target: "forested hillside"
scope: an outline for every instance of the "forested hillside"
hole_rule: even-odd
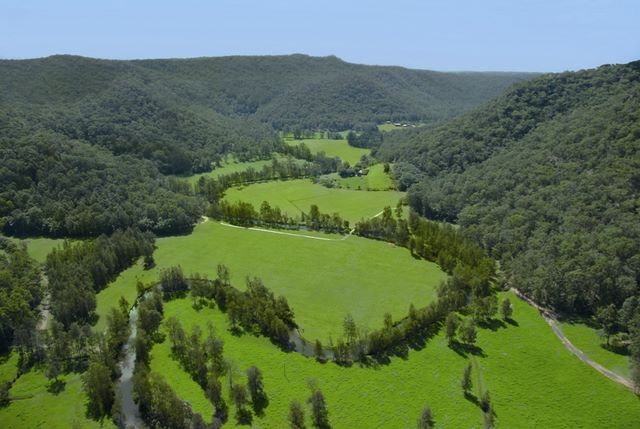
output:
[[[0,228],[8,234],[38,234],[54,236],[94,236],[132,225],[164,235],[188,230],[202,212],[195,197],[187,195],[181,187],[164,177],[169,174],[186,174],[207,171],[226,154],[232,153],[240,159],[269,158],[274,151],[285,149],[275,129],[342,129],[372,122],[399,118],[426,121],[446,119],[486,100],[529,75],[478,73],[455,74],[349,64],[334,57],[318,58],[297,55],[277,57],[235,57],[176,60],[114,61],[61,55],[31,60],[1,60],[0,68]]]
[[[577,72],[545,75],[519,85],[485,106],[443,126],[388,133],[378,155],[399,161],[395,170],[401,183],[410,186],[409,199],[412,207],[428,217],[456,222],[501,260],[511,284],[534,295],[537,300],[568,310],[591,314],[610,303],[619,308],[631,297],[640,294],[640,62]]]
[[[0,105],[28,104],[32,107],[57,106],[59,112],[72,118],[61,129],[100,142],[100,136],[113,138],[114,132],[135,131],[132,122],[142,130],[154,126],[172,138],[191,140],[195,137],[209,137],[209,141],[240,145],[239,136],[264,137],[256,122],[261,121],[280,129],[290,130],[296,128],[342,130],[352,128],[362,122],[378,122],[388,120],[410,120],[432,122],[450,118],[497,95],[514,83],[534,76],[526,73],[446,73],[389,67],[350,64],[335,57],[311,57],[303,55],[285,56],[197,58],[193,59],[122,61],[101,60],[69,56],[55,56],[42,59],[18,61],[0,61],[0,83],[4,91],[0,95]],[[213,124],[220,134],[211,136],[206,134],[207,127]],[[103,124],[120,125],[111,129],[93,124],[96,119]],[[189,128],[197,128],[195,135],[174,133],[190,133]],[[150,137],[146,135],[125,135],[121,137]]]

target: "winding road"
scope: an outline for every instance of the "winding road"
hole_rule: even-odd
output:
[[[571,342],[566,336],[559,325],[555,313],[552,311],[539,305],[515,288],[510,289],[520,298],[524,300],[532,306],[538,309],[543,318],[550,326],[553,331],[567,349],[583,362],[594,368],[594,369],[613,381],[623,385],[634,392],[634,385],[631,380],[616,373],[606,368],[592,359],[582,351],[575,346]]]

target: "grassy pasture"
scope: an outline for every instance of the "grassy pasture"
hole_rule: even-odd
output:
[[[392,123],[385,123],[383,124],[378,124],[378,130],[382,132],[386,132],[398,129],[402,129],[404,127],[400,126],[397,126]]]
[[[311,427],[306,400],[309,396],[308,381],[313,379],[324,392],[328,404],[330,420],[335,428],[412,428],[422,407],[427,403],[435,410],[437,421],[444,427],[478,427],[480,423],[478,411],[470,402],[464,400],[458,386],[458,379],[466,363],[465,359],[448,350],[444,341],[438,340],[420,352],[411,353],[408,360],[394,359],[391,365],[375,369],[358,367],[345,368],[332,364],[321,364],[295,353],[283,353],[264,338],[247,335],[236,337],[228,333],[226,317],[217,310],[204,309],[199,312],[192,310],[190,299],[182,299],[165,304],[166,317],[177,316],[189,331],[194,323],[205,329],[207,321],[211,321],[225,342],[225,357],[231,360],[234,368],[234,382],[245,382],[245,370],[253,364],[262,370],[269,403],[263,418],[254,417],[254,427],[269,428],[286,428],[289,403],[296,398],[306,407],[307,427]],[[182,397],[205,411],[211,411],[210,407],[201,407],[204,396],[201,390],[183,388],[191,379],[174,363],[170,363],[170,345],[166,342],[153,347],[151,369],[167,375],[167,368],[181,373],[165,376],[177,381],[172,385]],[[233,404],[227,399],[230,410],[230,420],[224,427],[235,427]],[[228,376],[223,383],[225,399],[228,398]],[[441,360],[443,354],[451,354],[450,359]]]
[[[196,184],[200,177],[211,177],[215,178],[224,175],[244,171],[252,168],[259,171],[266,165],[271,165],[273,159],[260,160],[244,162],[239,162],[230,156],[227,161],[224,161],[222,166],[217,168],[210,172],[201,173],[188,176],[178,176],[188,181],[190,184]],[[283,162],[287,161],[287,157],[281,154],[275,153],[273,155],[278,161]],[[292,157],[293,162],[301,164],[305,162],[305,161],[293,158]]]
[[[45,377],[43,370],[35,369],[20,376],[14,384],[10,391],[10,398],[14,399],[8,407],[0,408],[0,427],[5,429],[42,428],[65,429],[71,428],[74,423],[83,428],[90,428],[115,429],[115,425],[107,418],[102,423],[89,419],[85,416],[87,399],[82,389],[81,375],[75,373],[64,375],[59,378],[66,383],[64,390],[57,394],[46,391],[50,381]]]
[[[343,178],[337,173],[333,173],[327,176],[336,181],[334,182],[341,188],[354,190],[377,191],[389,190],[394,188],[394,183],[390,176],[384,172],[384,164],[376,164],[368,168],[370,172],[365,176]]]
[[[595,361],[607,368],[615,372],[626,377],[630,377],[630,361],[628,356],[616,353],[603,347],[604,340],[600,338],[597,330],[583,323],[570,323],[566,322],[561,324],[562,330],[572,343]]]
[[[294,353],[282,353],[266,339],[245,335],[237,338],[228,333],[226,317],[218,311],[206,308],[198,312],[192,309],[189,298],[166,303],[166,316],[176,315],[188,329],[195,323],[205,328],[207,321],[211,321],[225,342],[225,356],[232,361],[235,368],[235,381],[243,380],[243,374],[250,365],[257,365],[263,372],[269,404],[263,417],[254,417],[254,427],[271,428],[285,428],[289,402],[295,399],[304,403],[309,394],[307,380],[314,380],[326,395],[331,423],[336,428],[412,428],[422,407],[427,403],[435,413],[436,428],[483,428],[480,409],[463,397],[459,384],[464,368],[470,360],[448,348],[442,334],[431,340],[423,350],[410,352],[408,359],[393,358],[390,364],[374,368],[351,367],[343,368],[333,364],[320,364]],[[480,329],[478,343],[484,355],[474,358],[481,373],[473,372],[474,390],[479,396],[478,377],[490,392],[495,409],[497,428],[635,428],[640,418],[638,400],[630,391],[605,378],[569,353],[535,310],[509,293],[514,309],[515,324],[496,325],[495,330]],[[200,389],[184,388],[190,379],[176,364],[170,364],[169,347],[168,342],[153,347],[152,368],[174,380],[172,384],[181,396],[206,412],[212,410],[202,403],[204,396]],[[232,416],[228,427],[235,427]]]
[[[394,191],[362,192],[357,190],[329,188],[314,183],[308,179],[299,179],[295,180],[266,182],[228,189],[225,198],[231,202],[240,200],[249,202],[258,208],[265,199],[273,206],[278,206],[285,212],[293,216],[299,215],[301,211],[308,212],[311,205],[316,204],[322,213],[332,213],[337,212],[352,225],[363,218],[371,217],[377,214],[386,206],[395,207],[398,201],[404,197],[404,192]]]
[[[362,155],[369,155],[370,149],[358,148],[350,146],[345,139],[338,140],[330,139],[303,139],[301,140],[286,140],[286,143],[292,145],[297,145],[303,143],[314,153],[324,152],[328,157],[338,157],[352,165],[356,164],[360,159]]]
[[[342,319],[350,312],[357,322],[371,328],[382,326],[383,314],[389,311],[395,319],[405,315],[411,302],[420,307],[435,299],[437,285],[447,276],[434,264],[412,258],[407,250],[385,243],[353,236],[343,241],[338,235],[314,234],[334,241],[319,240],[230,227],[211,221],[198,224],[191,235],[158,239],[154,255],[157,267],[145,272],[140,263],[122,273],[115,282],[98,294],[98,315],[104,316],[109,308],[116,305],[120,296],[125,296],[131,303],[135,297],[137,280],[146,283],[158,280],[160,269],[180,264],[187,275],[198,272],[215,279],[217,263],[226,264],[230,269],[234,286],[243,289],[245,276],[259,276],[274,293],[286,296],[293,309],[304,336],[309,339],[319,338],[325,343],[331,335],[335,339],[342,330]],[[100,318],[97,329],[104,328],[104,317]]]
[[[42,263],[46,262],[46,256],[55,248],[61,246],[65,239],[55,239],[40,237],[36,238],[20,239],[9,237],[10,240],[17,242],[21,242],[26,244],[29,255],[38,262]]]
[[[408,123],[406,127],[401,126],[403,125],[398,126],[393,123],[386,123],[382,124],[378,124],[378,130],[382,132],[387,132],[400,129],[404,129],[420,127],[424,126],[426,125],[421,123],[419,124],[409,124]]]
[[[18,361],[19,357],[17,352],[12,352],[7,355],[0,356],[0,383],[11,381],[17,376],[18,370]]]

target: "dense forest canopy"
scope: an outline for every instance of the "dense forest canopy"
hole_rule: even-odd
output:
[[[381,122],[387,120],[408,120],[430,122],[451,118],[498,95],[514,83],[534,76],[526,73],[446,73],[390,67],[349,64],[335,57],[311,57],[303,55],[286,56],[234,57],[127,61],[102,60],[70,56],[56,56],[40,59],[17,61],[0,61],[1,106],[12,104],[60,108],[62,116],[70,116],[69,131],[84,132],[89,137],[113,134],[114,129],[105,130],[91,124],[96,118],[120,131],[154,128],[174,138],[189,140],[195,137],[209,138],[208,143],[241,145],[243,135],[268,139],[258,122],[264,122],[278,129],[321,129],[342,130],[352,128],[360,122]],[[211,135],[205,134],[209,126],[218,132]]]
[[[349,64],[334,57],[318,58],[297,55],[274,57],[234,57],[175,60],[112,61],[70,56],[59,56],[30,60],[0,60],[0,228],[7,234],[62,236],[93,236],[132,226],[164,235],[187,231],[203,211],[197,199],[163,175],[206,172],[226,154],[234,154],[239,160],[271,157],[272,152],[288,150],[275,129],[345,129],[364,121],[369,123],[397,118],[432,121],[449,118],[492,97],[516,81],[528,78],[529,74],[472,73],[455,74]]]
[[[395,171],[399,182],[409,187],[409,200],[412,207],[427,217],[456,222],[501,260],[514,285],[532,294],[541,302],[589,314],[610,303],[619,307],[629,298],[640,293],[640,62],[576,72],[545,75],[521,84],[485,106],[441,126],[388,133],[377,155],[398,161]]]

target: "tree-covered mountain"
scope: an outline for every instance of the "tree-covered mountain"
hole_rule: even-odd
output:
[[[131,226],[164,234],[187,230],[202,212],[197,200],[163,175],[206,171],[225,154],[232,153],[241,159],[268,157],[284,144],[275,129],[336,129],[389,119],[433,121],[449,118],[496,95],[512,83],[531,76],[524,74],[475,73],[454,74],[349,64],[334,57],[322,58],[296,56],[203,58],[179,60],[114,61],[71,56],[58,56],[29,60],[0,60],[0,227],[6,233],[63,236],[92,236]]]
[[[121,137],[163,137],[188,141],[197,146],[202,143],[198,138],[212,137],[206,142],[235,144],[248,126],[255,133],[265,130],[256,123],[264,122],[278,129],[318,129],[345,130],[363,122],[378,122],[386,120],[409,120],[431,122],[450,118],[497,95],[514,83],[534,76],[526,73],[447,73],[390,67],[349,64],[335,57],[311,57],[303,55],[285,56],[237,57],[125,61],[103,60],[71,56],[54,56],[42,59],[0,61],[0,106],[25,105],[36,111],[46,107],[71,118],[61,126],[63,130],[100,142],[100,138],[115,139],[125,128],[133,132],[156,125],[158,134],[125,135]],[[223,130],[234,130],[207,136],[207,125]],[[177,129],[194,128],[198,131],[181,134]],[[100,121],[98,125],[90,126],[96,120]]]
[[[567,310],[593,314],[599,307],[612,303],[619,307],[632,296],[640,295],[640,61],[625,65],[603,66],[597,69],[546,75],[517,85],[505,94],[482,107],[442,126],[388,133],[378,154],[399,161],[396,169],[400,182],[410,187],[409,200],[412,207],[428,217],[456,222],[500,259],[513,285],[530,293],[540,302],[552,304]]]

